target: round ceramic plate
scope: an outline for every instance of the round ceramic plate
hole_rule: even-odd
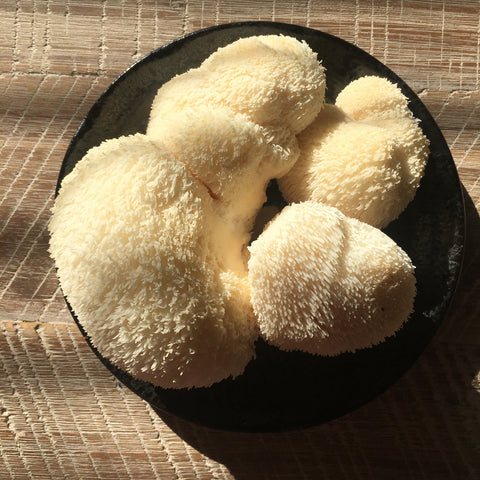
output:
[[[331,358],[320,357],[298,352],[283,352],[258,339],[255,358],[247,367],[244,374],[234,380],[227,379],[211,387],[187,390],[165,390],[136,380],[113,366],[96,352],[116,377],[160,412],[167,411],[194,422],[215,428],[243,431],[275,431],[316,425],[347,413],[371,400],[395,382],[419,356],[443,320],[452,298],[460,272],[464,239],[464,212],[462,192],[455,166],[447,145],[438,127],[421,101],[399,77],[370,55],[343,40],[315,30],[292,25],[267,22],[249,22],[223,25],[196,32],[152,52],[119,76],[98,100],[84,120],[69,146],[60,173],[59,184],[90,147],[100,144],[104,139],[145,131],[151,103],[158,88],[172,77],[200,64],[208,56],[218,48],[242,37],[267,34],[286,34],[306,41],[322,61],[327,71],[327,101],[332,102],[347,83],[363,75],[379,75],[397,83],[410,101],[410,107],[431,142],[431,152],[425,174],[415,199],[401,216],[385,230],[411,257],[416,268],[417,292],[414,314],[396,336],[375,347]],[[268,201],[281,207],[285,204],[273,182],[268,189]],[[75,319],[82,330],[81,320]]]

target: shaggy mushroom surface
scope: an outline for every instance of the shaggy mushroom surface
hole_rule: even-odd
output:
[[[422,177],[428,156],[428,141],[408,107],[407,99],[396,85],[381,77],[367,76],[356,80],[347,85],[338,96],[335,105],[325,105],[314,121],[298,135],[300,155],[293,168],[279,180],[280,189],[288,202],[314,200],[338,208],[345,214],[382,229],[398,217],[413,199]]]
[[[265,127],[281,125],[297,133],[304,129],[316,116],[322,107],[325,89],[325,73],[315,54],[308,45],[291,37],[275,35],[266,35],[243,38],[217,50],[196,69],[192,69],[173,78],[160,88],[152,104],[147,134],[154,135],[154,131],[161,128],[170,112],[203,105],[228,107],[235,112],[245,114],[254,122]]]
[[[93,344],[101,354],[136,378],[167,388],[202,387],[240,374],[254,355],[254,342],[258,335],[258,327],[254,318],[247,275],[247,246],[256,215],[265,200],[265,189],[270,179],[285,173],[297,159],[298,148],[295,131],[315,117],[322,105],[325,84],[324,71],[316,56],[307,45],[292,38],[271,36],[242,39],[213,54],[200,69],[187,72],[161,87],[153,106],[147,134],[108,140],[90,150],[63,180],[49,225],[51,255],[55,260],[62,289]],[[208,77],[206,83],[196,84],[199,75]],[[191,91],[185,86],[191,83],[197,85]],[[231,86],[227,93],[222,86]]]
[[[206,188],[191,175],[182,163],[178,162],[143,135],[109,140],[90,150],[63,182],[55,203],[49,228],[51,237],[50,251],[55,260],[63,291],[94,345],[103,356],[135,377],[161,386],[175,388],[210,385],[226,377],[240,374],[254,354],[254,341],[258,335],[250,303],[249,287],[246,276],[226,267],[228,251],[219,249],[218,243],[224,240],[215,236],[223,222],[213,211],[213,201]]]
[[[415,287],[414,268],[407,254],[392,240],[378,229],[342,214],[338,209],[315,202],[308,201],[287,206],[269,223],[264,231],[250,246],[249,277],[252,293],[252,302],[262,336],[270,343],[284,350],[300,350],[315,354],[330,356],[371,346],[379,343],[399,329],[413,310]]]
[[[291,37],[268,35],[240,39],[216,51],[197,68],[178,75],[159,88],[151,107],[147,133],[108,140],[88,151],[61,184],[49,225],[50,249],[64,293],[95,348],[112,363],[137,378],[165,388],[207,387],[224,379],[240,375],[255,354],[254,343],[260,332],[267,341],[285,350],[300,349],[314,354],[333,355],[374,345],[396,332],[412,313],[415,285],[413,267],[406,253],[379,230],[370,225],[383,226],[399,214],[416,192],[428,153],[426,142],[400,91],[386,80],[369,77],[350,83],[337,98],[337,105],[324,105],[325,70],[308,44]],[[259,230],[257,215],[265,201],[267,184],[276,177],[288,202],[296,202],[279,213],[248,248],[253,229]],[[261,214],[271,216],[275,212],[264,209]]]

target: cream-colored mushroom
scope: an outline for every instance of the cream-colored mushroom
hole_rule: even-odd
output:
[[[299,159],[294,166],[279,182],[282,193],[289,202],[313,200],[337,207],[345,214],[380,228],[385,226],[398,217],[414,197],[423,174],[428,155],[428,142],[409,109],[407,100],[398,87],[385,79],[377,77],[364,77],[349,84],[338,96],[336,105],[326,105],[311,125],[298,135],[300,151]]]
[[[387,79],[376,76],[364,76],[350,83],[341,91],[336,100],[336,105],[355,120],[366,122],[386,129],[396,137],[404,158],[402,164],[402,203],[408,204],[414,197],[424,173],[429,154],[429,140],[424,134],[417,120],[409,108],[408,99],[397,85]]]
[[[245,37],[219,49],[207,58],[199,68],[190,70],[173,78],[160,88],[153,102],[147,133],[154,135],[155,130],[162,129],[167,116],[173,111],[205,105],[227,107],[237,113],[245,114],[253,122],[266,127],[281,126],[297,133],[306,127],[317,115],[323,103],[325,88],[325,74],[323,68],[317,59],[317,55],[305,42],[301,42],[292,37],[276,35]]]
[[[204,186],[166,150],[152,143],[146,136],[138,135],[109,140],[90,150],[63,182],[54,206],[49,228],[51,237],[50,252],[55,260],[62,289],[93,344],[103,356],[135,377],[163,387],[175,388],[208,386],[227,377],[240,375],[254,354],[254,341],[258,335],[250,303],[249,288],[245,270],[239,272],[229,266],[229,249],[219,249],[220,238],[215,234],[223,223],[213,210],[213,200]]]
[[[394,135],[386,129],[361,122],[354,121],[334,105],[325,105],[317,119],[298,136],[298,140],[301,154],[298,160],[290,171],[278,181],[282,194],[288,202],[297,202],[313,200],[334,206],[347,215],[377,227],[383,227],[403,211],[405,204],[402,200],[403,187],[402,183],[403,161],[403,154]]]
[[[409,256],[379,230],[340,213],[337,209],[312,201],[291,205],[278,214],[250,247],[250,259],[247,248],[256,215],[264,202],[267,182],[277,176],[286,196],[292,202],[312,198],[340,206],[347,214],[381,226],[395,217],[417,188],[427,155],[425,140],[398,91],[383,82],[364,112],[358,106],[358,92],[374,90],[375,80],[350,84],[337,99],[338,106],[322,106],[325,88],[325,71],[308,45],[291,37],[272,35],[241,39],[213,53],[202,65],[172,79],[160,88],[153,103],[147,133],[109,140],[91,149],[62,182],[49,225],[51,255],[55,260],[62,289],[93,344],[103,356],[135,377],[165,388],[203,387],[241,373],[254,354],[254,342],[260,332],[270,342],[286,350],[297,349],[330,356],[376,344],[398,330],[412,311],[416,285]]]
[[[249,274],[253,307],[258,319],[261,335],[270,343],[284,350],[300,350],[315,354],[330,356],[375,345],[396,332],[408,318],[413,309],[415,290],[414,268],[407,254],[381,231],[363,222],[344,216],[338,209],[309,201],[288,206],[267,225],[266,229],[250,246]]]

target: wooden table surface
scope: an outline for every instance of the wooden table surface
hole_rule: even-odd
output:
[[[480,479],[480,235],[480,1],[312,0],[213,1],[94,0],[3,0],[0,4],[0,364],[0,479],[241,479]],[[276,434],[239,434],[214,431],[165,415],[159,416],[147,404],[117,381],[90,351],[67,310],[47,250],[47,227],[59,168],[72,135],[100,93],[130,64],[165,43],[206,26],[241,20],[274,20],[307,26],[336,35],[366,50],[395,71],[417,92],[438,123],[450,147],[464,188],[467,218],[467,237],[464,269],[454,304],[435,338],[416,363],[390,390],[360,409],[326,424],[296,432]]]

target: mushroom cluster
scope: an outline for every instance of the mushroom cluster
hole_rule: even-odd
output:
[[[325,105],[325,70],[308,44],[287,36],[271,35],[242,38],[216,51],[197,68],[178,75],[160,87],[152,105],[146,133],[110,139],[91,149],[63,180],[49,221],[50,249],[64,294],[98,352],[134,377],[165,388],[203,387],[241,374],[254,355],[257,336],[284,350],[298,349],[315,354],[333,355],[374,345],[395,333],[412,313],[415,294],[414,268],[406,253],[379,229],[398,216],[415,195],[428,156],[428,144],[398,87],[383,78],[367,77],[352,82],[339,95],[335,105]],[[252,243],[251,235],[255,220],[266,199],[267,184],[275,178],[290,205],[281,211]]]

